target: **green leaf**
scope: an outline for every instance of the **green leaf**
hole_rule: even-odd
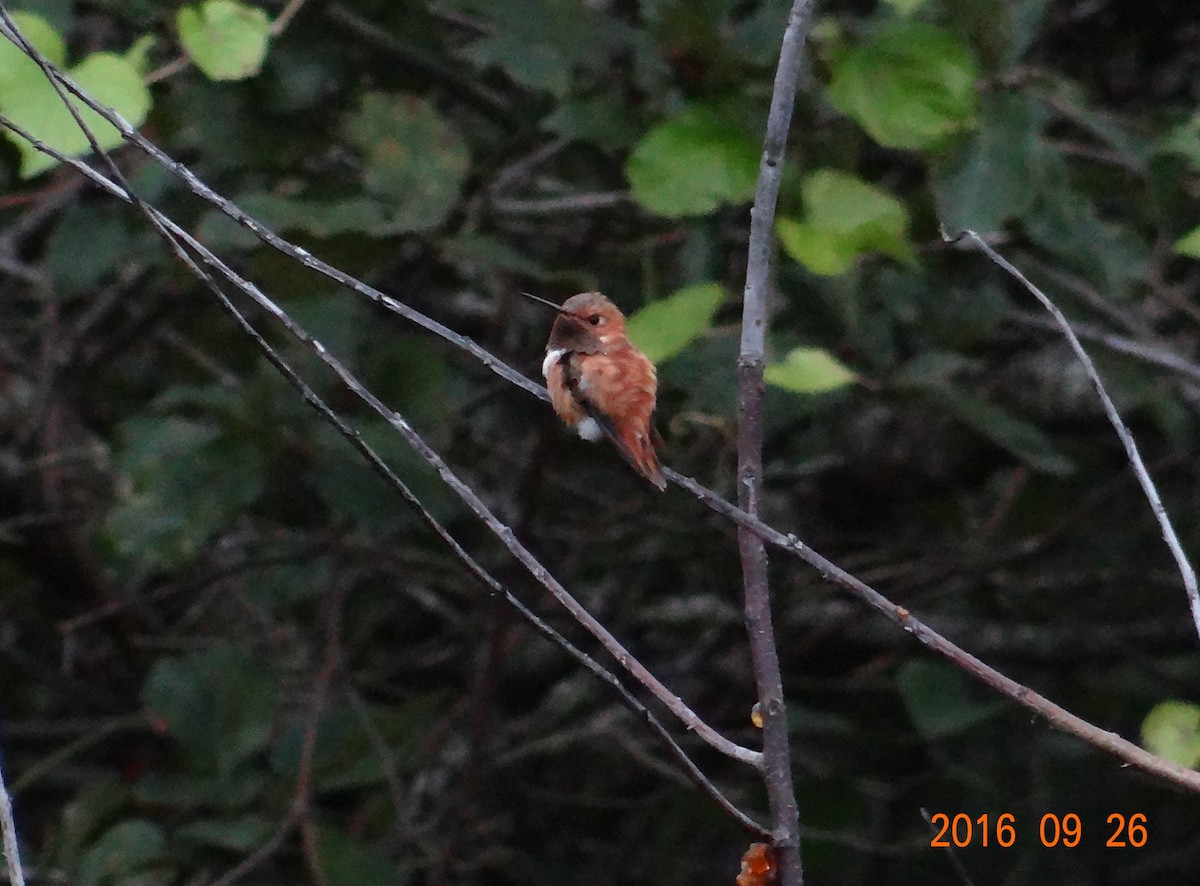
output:
[[[1002,409],[949,385],[939,385],[926,390],[927,395],[962,422],[1035,469],[1056,476],[1064,476],[1075,470],[1072,462],[1058,451],[1042,431],[1032,424]]]
[[[269,836],[274,826],[259,815],[248,814],[233,818],[205,819],[191,822],[178,829],[173,835],[180,840],[200,846],[223,849],[238,852],[247,852],[261,845]]]
[[[970,229],[982,232],[997,230],[1005,222],[1026,212],[1032,204],[1036,193],[1036,176],[1030,173],[1037,156],[1039,126],[1034,106],[1023,96],[1011,92],[988,95],[983,102],[979,130],[950,157],[934,164],[933,188],[937,199],[938,216],[949,231]]]
[[[1161,139],[1155,149],[1155,153],[1162,154],[1172,154],[1184,157],[1195,167],[1200,168],[1200,113],[1191,119],[1179,125]]]
[[[193,768],[182,774],[169,774],[157,771],[148,771],[139,778],[133,792],[135,801],[145,807],[168,808],[180,813],[203,809],[238,809],[244,807],[262,795],[266,785],[266,780],[261,770],[249,764],[238,768],[228,775],[212,774],[209,768],[202,774],[196,774]],[[208,766],[207,762],[192,760],[191,764]]]
[[[115,774],[108,776],[98,774],[80,788],[78,793],[63,809],[61,817],[61,828],[52,861],[55,866],[65,868],[74,868],[83,855],[90,838],[106,824],[112,821],[129,801],[130,791],[128,786],[118,781]]]
[[[797,348],[788,353],[783,361],[766,365],[763,376],[767,383],[795,393],[810,394],[828,392],[848,385],[856,380],[856,375],[825,350],[812,348]]]
[[[1184,256],[1200,259],[1200,227],[1197,227],[1175,243],[1175,251]]]
[[[64,67],[66,62],[66,51],[64,42],[58,32],[42,17],[28,12],[17,11],[10,13],[21,35],[57,67]],[[31,80],[31,74],[38,78],[44,78],[37,63],[25,55],[24,51],[6,38],[0,38],[0,97],[13,96]],[[0,106],[5,106],[7,102],[0,98]]]
[[[54,275],[54,297],[66,300],[82,293],[113,273],[123,263],[135,257],[139,242],[126,225],[128,215],[124,206],[115,202],[108,203],[81,202],[66,210],[49,236],[47,252],[48,264]]]
[[[1142,744],[1151,752],[1179,765],[1191,768],[1200,767],[1200,705],[1175,701],[1168,701],[1156,705],[1146,716],[1141,726]]]
[[[851,175],[834,170],[818,170],[807,178],[802,187],[806,213],[802,221],[782,217],[777,223],[777,231],[786,253],[818,274],[833,276],[848,270],[858,256],[873,251],[881,251],[909,266],[916,265],[916,258],[906,238],[908,219],[904,206],[889,194]]]
[[[181,43],[198,68],[211,79],[217,81],[241,80],[257,75],[261,69],[270,37],[270,22],[264,10],[232,0],[206,0],[201,5],[180,8],[175,19]]]
[[[253,659],[226,643],[220,643],[204,651],[182,658],[160,659],[155,665],[143,689],[142,700],[150,715],[165,721],[169,735],[184,747],[196,767],[227,778],[239,764],[266,747],[271,738],[280,703],[279,691],[273,676]]]
[[[498,66],[517,83],[534,90],[543,90],[557,97],[566,96],[579,71],[598,73],[606,71],[614,52],[620,50],[629,27],[577,0],[505,0],[504,4],[489,0],[444,0],[440,6],[463,12],[473,20],[488,19],[480,36],[461,50],[465,57],[481,67]]]
[[[955,352],[935,350],[928,350],[920,353],[896,369],[890,380],[893,385],[920,388],[945,385],[956,374],[965,370],[971,366],[971,360]]]
[[[519,34],[500,32],[482,38],[471,44],[465,51],[468,58],[483,68],[494,64],[503,67],[516,82],[535,90],[543,90],[561,98],[568,92],[571,81],[571,71],[558,47],[544,42],[530,43]]]
[[[1065,155],[1042,150],[1040,161],[1031,172],[1037,176],[1038,199],[1035,205],[1022,221],[1028,236],[1112,297],[1125,297],[1144,282],[1150,259],[1151,247],[1144,233],[1130,221],[1100,210],[1099,204],[1090,192],[1075,188],[1072,182],[1072,166]]]
[[[76,156],[91,151],[87,138],[38,66],[6,40],[0,40],[0,111],[41,141],[69,156]],[[125,58],[108,52],[95,53],[66,73],[101,104],[112,108],[135,127],[143,122],[150,106],[150,93],[142,80],[139,68],[145,45],[140,42]],[[14,17],[25,36],[57,65],[65,65],[65,52],[61,40],[45,22],[36,16],[18,13]],[[39,151],[23,139],[12,136],[21,156],[20,177],[30,178],[57,165],[57,161]],[[111,149],[123,143],[120,133],[96,113],[75,100],[83,119],[103,148]]]
[[[706,214],[722,204],[748,201],[755,192],[760,148],[735,122],[715,107],[695,106],[677,117],[653,128],[635,148],[626,165],[626,171],[635,199],[650,212],[669,217]]]
[[[106,831],[81,860],[73,882],[79,886],[99,886],[103,883],[124,883],[128,875],[143,871],[163,858],[166,850],[165,838],[160,827],[145,820],[129,820],[118,824]],[[154,882],[170,882],[162,879]]]
[[[654,363],[662,362],[678,354],[689,344],[709,329],[716,310],[726,295],[718,283],[702,283],[683,288],[664,299],[653,302],[632,315],[628,322],[628,336]]]
[[[470,160],[466,144],[429,103],[415,97],[380,93],[368,93],[347,125],[347,135],[365,157],[364,186],[368,192],[388,201],[393,230],[413,231],[426,230],[440,223],[456,203],[461,186],[468,172]]]
[[[976,108],[976,64],[968,47],[945,30],[923,23],[895,21],[882,28],[867,44],[852,49],[836,63],[829,93],[835,107],[855,120],[881,145],[897,148],[929,149],[945,141],[951,134],[971,128]]]
[[[215,425],[173,417],[132,417],[121,426],[115,460],[120,481],[117,500],[106,518],[104,531],[118,559],[134,569],[154,569],[184,562],[194,557],[207,540],[253,502],[262,488],[265,469],[263,456],[252,443],[225,437]]]
[[[958,671],[945,664],[923,660],[914,660],[901,665],[896,677],[898,688],[905,707],[917,731],[926,738],[939,738],[959,733],[1003,710],[1003,704],[996,702],[981,702],[975,699],[966,677]]]

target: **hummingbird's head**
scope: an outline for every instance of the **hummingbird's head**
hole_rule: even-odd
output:
[[[571,297],[563,303],[551,333],[551,341],[553,346],[569,346],[579,350],[588,350],[586,343],[598,341],[600,345],[605,345],[625,337],[625,318],[621,311],[600,292],[585,292]]]

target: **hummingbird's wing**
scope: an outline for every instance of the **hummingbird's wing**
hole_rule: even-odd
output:
[[[619,433],[613,419],[586,396],[580,383],[581,377],[577,356],[572,352],[568,352],[560,359],[559,364],[563,371],[564,383],[574,402],[587,416],[593,419],[606,438],[624,455]]]

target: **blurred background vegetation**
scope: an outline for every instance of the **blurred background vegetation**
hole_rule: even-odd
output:
[[[283,381],[137,215],[16,141],[0,142],[0,741],[33,881],[90,884],[210,883],[297,821],[242,883],[731,884],[746,837],[692,789],[650,734],[594,680],[481,591],[399,501]],[[1200,364],[1200,11],[1192,0],[819,0],[780,199],[770,344],[765,513],[986,660],[1085,717],[1188,765],[1200,764],[1197,645],[1178,578],[1120,448],[1078,366],[1031,299],[977,254],[943,246],[937,224],[983,231],[1084,327],[1100,369],[1133,428],[1189,552],[1200,551]],[[635,318],[638,340],[659,359],[666,462],[729,494],[733,489],[737,323],[751,201],[786,0],[309,0],[305,3],[13,0],[24,33],[221,193],[316,254],[472,337],[535,376],[550,319],[515,290],[557,297],[599,287]],[[795,562],[775,562],[773,582],[810,883],[961,883],[920,812],[1016,817],[1016,846],[959,851],[975,884],[1183,882],[1200,867],[1196,801],[1057,732],[972,682]],[[746,744],[757,741],[732,531],[675,490],[659,497],[608,452],[569,438],[546,409],[450,347],[264,247],[131,148],[115,154],[142,193],[258,283],[421,431],[616,634],[709,721]],[[484,562],[569,635],[582,639],[415,457],[294,344],[274,338]],[[85,148],[38,71],[0,44],[0,112],[72,151]],[[745,807],[764,808],[755,774],[692,743],[697,760]],[[1045,812],[1081,817],[1079,847],[1041,849],[1037,825]],[[1106,849],[1111,813],[1147,815],[1145,848]],[[307,733],[313,734],[309,806],[290,818]]]

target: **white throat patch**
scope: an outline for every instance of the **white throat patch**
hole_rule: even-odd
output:
[[[550,370],[566,352],[566,349],[559,348],[557,349],[548,350],[544,359],[542,366],[543,377],[548,379]]]

